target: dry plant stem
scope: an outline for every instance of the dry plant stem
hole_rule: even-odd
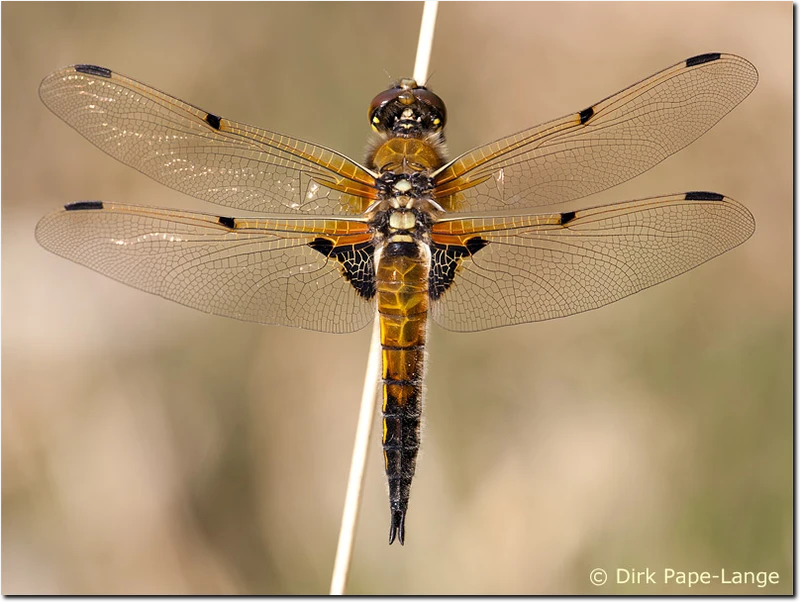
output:
[[[438,7],[438,1],[426,1],[424,4],[423,12],[415,64],[413,73],[413,77],[419,85],[424,85],[427,80],[434,31]]]
[[[380,379],[381,352],[379,319],[376,313],[371,340],[359,415],[343,514],[330,591],[331,595],[340,595],[344,593],[351,557],[356,524],[374,414],[376,395]]]
[[[374,323],[356,434],[344,508],[330,590],[331,595],[344,595],[352,554],[352,550],[371,433],[378,389],[381,382],[380,375],[381,358],[379,318],[377,314]],[[434,1],[425,1],[413,77],[420,84],[426,81],[431,50],[438,2]]]

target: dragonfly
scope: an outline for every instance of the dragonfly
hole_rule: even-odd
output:
[[[39,91],[43,104],[101,150],[168,187],[208,202],[257,216],[191,212],[98,201],[75,201],[41,219],[36,228],[37,241],[46,249],[128,285],[202,311],[241,320],[334,333],[354,332],[379,319],[382,362],[382,442],[390,510],[389,543],[405,541],[405,522],[420,440],[426,339],[430,320],[451,331],[470,332],[557,318],[601,307],[692,269],[746,241],[756,229],[753,217],[741,203],[716,192],[692,191],[573,210],[555,207],[607,189],[642,173],[703,135],[755,89],[759,76],[751,62],[731,54],[709,53],[691,57],[585,108],[447,159],[444,143],[447,110],[441,98],[412,79],[402,79],[373,98],[368,115],[374,136],[363,164],[329,148],[237,122],[199,108],[104,67],[81,64],[57,70],[42,81]]]

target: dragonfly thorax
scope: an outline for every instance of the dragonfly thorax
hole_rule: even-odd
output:
[[[445,159],[441,144],[436,139],[432,140],[417,138],[411,138],[393,137],[381,142],[368,159],[369,166],[381,174],[389,172],[396,174],[410,174],[416,172],[432,172],[443,164]]]
[[[414,212],[409,210],[392,210],[389,215],[389,219],[388,221],[390,230],[413,230],[416,226],[416,218]]]
[[[426,172],[400,173],[388,172],[381,174],[376,183],[378,189],[384,199],[400,197],[423,198],[429,196],[433,188],[433,180]]]
[[[427,199],[418,199],[402,196],[383,201],[373,210],[370,225],[374,243],[379,246],[394,241],[416,241],[427,244],[431,243],[431,228],[442,211],[435,202]]]

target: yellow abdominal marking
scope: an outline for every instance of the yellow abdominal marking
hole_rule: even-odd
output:
[[[392,316],[384,315],[381,321],[381,336],[385,344],[398,347],[406,347],[425,344],[426,334],[426,320],[417,317],[405,316]]]

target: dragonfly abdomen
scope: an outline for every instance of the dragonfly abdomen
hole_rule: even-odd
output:
[[[383,395],[383,446],[391,509],[390,544],[397,537],[402,545],[404,541],[404,523],[419,445],[419,433],[422,404],[428,305],[428,276],[430,268],[430,252],[426,245],[410,240],[404,235],[391,237],[378,256],[376,279],[381,332]]]

